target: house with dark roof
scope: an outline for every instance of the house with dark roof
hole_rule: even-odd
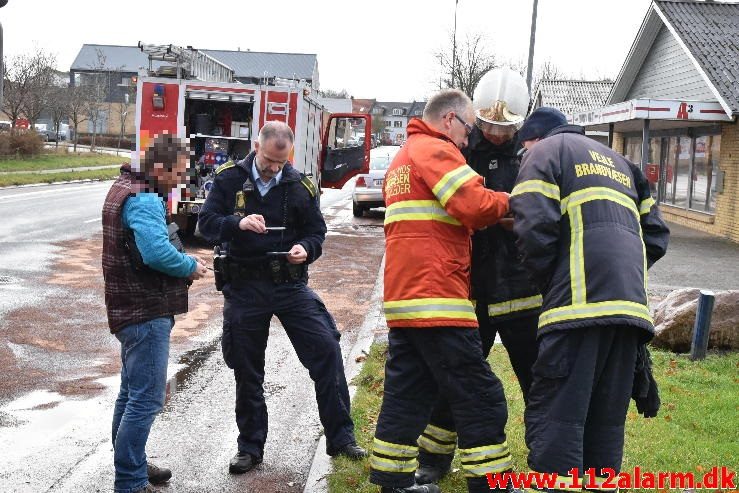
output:
[[[614,82],[606,80],[593,81],[577,80],[541,80],[537,86],[532,103],[532,110],[544,106],[557,108],[565,114],[570,115],[602,106],[606,101]]]
[[[684,0],[653,0],[604,105],[574,114],[573,121],[589,130],[608,132],[611,146],[641,166],[664,216],[668,220],[739,242],[739,82],[739,3]]]
[[[380,137],[382,142],[400,145],[404,143],[407,138],[406,129],[409,117],[409,112],[414,103],[398,102],[386,102],[376,101],[371,111],[373,115],[381,115],[385,123],[385,128]]]

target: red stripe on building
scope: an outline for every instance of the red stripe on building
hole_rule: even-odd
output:
[[[640,111],[640,110],[647,111],[658,112],[667,111],[671,111],[671,108],[660,108],[642,107],[635,107],[635,110]]]
[[[603,114],[604,118],[606,116],[610,116],[623,113],[626,113],[630,111],[629,109],[622,109],[624,110],[620,110],[606,113]]]
[[[699,111],[701,112],[699,113],[714,114],[724,114],[726,113],[722,110],[710,109],[704,109]]]

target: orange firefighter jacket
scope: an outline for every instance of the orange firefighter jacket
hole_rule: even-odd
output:
[[[449,138],[433,129],[420,119],[412,119],[407,128],[408,140],[393,160],[387,172],[383,189],[386,207],[384,227],[386,239],[386,262],[384,276],[384,310],[389,327],[432,327],[449,326],[474,328],[478,326],[473,306],[470,300],[470,236],[473,231],[495,223],[508,211],[508,195],[484,188],[482,177],[467,165],[460,151]]]

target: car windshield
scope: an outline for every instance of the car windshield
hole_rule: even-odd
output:
[[[388,169],[391,161],[391,157],[387,154],[382,154],[384,155],[375,156],[371,158],[370,165],[370,170],[384,170]]]

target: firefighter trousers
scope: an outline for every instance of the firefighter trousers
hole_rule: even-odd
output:
[[[538,313],[518,318],[501,321],[488,317],[486,304],[477,304],[483,309],[477,313],[482,344],[483,356],[487,359],[498,333],[508,354],[513,369],[518,379],[525,402],[532,379],[532,367],[537,356]],[[418,439],[419,451],[418,464],[445,470],[450,467],[456,446],[457,433],[450,407],[444,395],[439,395],[432,412],[429,424]]]
[[[584,470],[594,468],[597,475],[604,478],[601,468],[611,468],[618,474],[621,466],[624,441],[624,425],[631,395],[639,337],[643,335],[643,329],[627,326],[600,326],[554,331],[539,336],[539,355],[533,368],[534,379],[529,395],[529,401],[525,412],[526,442],[529,449],[528,464],[532,471],[543,473],[557,473],[560,488],[565,491],[571,480],[570,469],[577,468],[582,479]]]
[[[417,440],[427,423],[434,403],[439,394],[447,396],[457,428],[462,466],[470,492],[490,492],[485,474],[509,470],[512,466],[512,459],[507,446],[504,428],[507,420],[507,409],[502,384],[492,372],[483,355],[479,332],[471,328],[440,327],[436,328],[392,328],[389,333],[389,347],[385,370],[384,396],[372,449],[370,482],[389,487],[407,487],[413,485],[418,453]]]

